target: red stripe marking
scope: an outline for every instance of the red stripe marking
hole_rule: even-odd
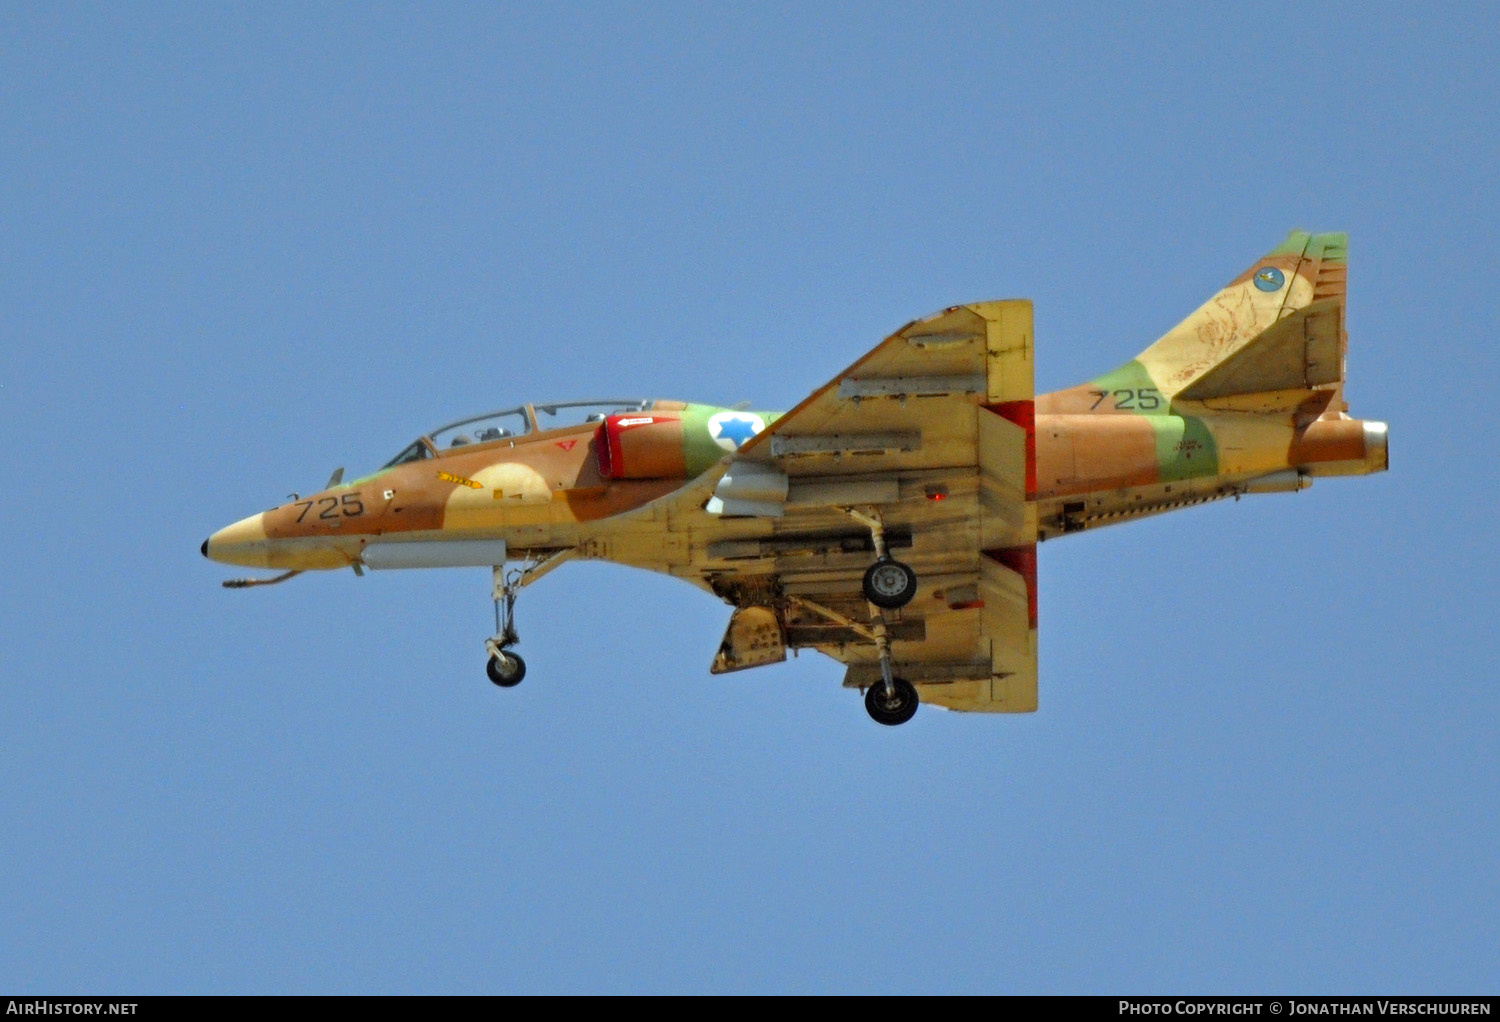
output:
[[[1022,428],[1026,431],[1026,468],[1025,491],[1027,500],[1034,500],[1036,495],[1036,442],[1034,401],[1026,400],[983,405],[983,407]]]
[[[1038,594],[1036,544],[984,551],[986,555],[1006,567],[1022,575],[1026,582],[1028,602],[1028,619],[1029,627],[1034,630],[1038,627]]]

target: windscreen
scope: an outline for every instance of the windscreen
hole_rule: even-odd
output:
[[[423,441],[419,440],[414,442],[403,450],[391,460],[383,466],[383,469],[389,469],[397,466],[431,457],[431,451]]]

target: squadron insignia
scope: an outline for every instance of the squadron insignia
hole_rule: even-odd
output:
[[[1272,293],[1281,289],[1284,284],[1284,275],[1281,270],[1274,267],[1263,267],[1256,272],[1253,279],[1256,287],[1263,292]]]

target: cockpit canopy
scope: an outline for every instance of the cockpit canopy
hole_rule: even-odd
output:
[[[645,411],[653,407],[654,401],[635,399],[613,399],[541,404],[530,404],[462,419],[438,428],[414,441],[383,467],[387,469],[411,462],[439,456],[454,448],[520,437],[535,431],[546,431],[584,423],[602,421],[609,415]]]
[[[436,429],[426,436],[437,450],[522,436],[532,431],[531,418],[527,413],[526,406],[472,417]]]

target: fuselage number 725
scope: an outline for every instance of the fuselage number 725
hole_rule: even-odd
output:
[[[296,506],[304,508],[296,520],[300,523],[312,509],[314,504],[323,505],[317,517],[321,519],[337,519],[340,515],[340,508],[344,517],[354,517],[363,514],[365,509],[358,493],[348,493],[340,497],[328,496],[320,498],[316,501],[310,500],[297,502]]]

